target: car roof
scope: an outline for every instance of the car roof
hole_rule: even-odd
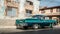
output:
[[[39,16],[43,17],[47,15],[33,15],[33,17]]]

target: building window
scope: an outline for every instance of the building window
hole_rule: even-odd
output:
[[[53,11],[53,9],[50,9],[51,14]]]
[[[30,4],[28,5],[33,5],[33,2],[29,1],[26,2]]]
[[[16,17],[16,8],[12,8],[8,7],[7,12],[7,16],[12,17]]]
[[[19,3],[19,0],[14,0],[14,2]]]
[[[41,13],[45,13],[45,10],[41,10]]]
[[[57,12],[60,12],[60,8],[57,8]]]
[[[11,0],[6,0],[7,2],[11,2]]]
[[[26,10],[26,16],[31,16],[32,12],[32,10]]]

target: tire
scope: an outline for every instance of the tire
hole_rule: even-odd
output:
[[[39,25],[38,24],[34,24],[33,27],[33,29],[38,29],[39,27]]]
[[[54,23],[54,25],[57,25],[59,23]]]
[[[26,26],[24,26],[23,29],[28,29],[28,27]]]
[[[41,28],[46,28],[43,26],[41,26]]]

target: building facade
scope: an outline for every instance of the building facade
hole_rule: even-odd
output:
[[[25,16],[25,18],[35,14],[39,14],[39,9],[40,1],[38,0],[23,0],[25,1],[21,0],[4,0],[5,10],[4,15],[6,18],[10,18],[13,17],[14,19],[17,18],[24,18]]]
[[[5,0],[5,9],[4,16],[7,18],[12,18],[10,17],[14,18],[12,17],[18,17],[18,13],[19,9],[18,6],[19,8],[19,1],[17,0],[18,1],[14,0]]]
[[[4,28],[2,27],[7,28],[12,28],[13,27],[14,29],[15,24],[15,20],[18,19],[24,19],[30,17],[32,15],[41,14],[39,15],[44,15],[48,16],[44,19],[51,19],[58,20],[58,23],[60,23],[60,6],[50,7],[42,7],[44,8],[39,7],[40,5],[40,0],[0,0],[0,2],[3,4],[0,4],[0,28]]]
[[[13,27],[14,29],[15,24],[15,20],[18,19],[24,19],[30,17],[32,15],[40,14],[41,15],[42,14],[48,16],[44,19],[51,19],[58,20],[58,23],[60,23],[60,6],[50,7],[46,7],[42,8],[38,6],[40,6],[40,0],[0,0],[0,2],[3,4],[0,4],[0,28],[4,28],[2,27],[7,28],[12,28]]]
[[[51,19],[58,20],[58,23],[60,23],[60,6],[56,6],[52,7],[48,7],[42,8],[39,10],[39,13],[47,16],[46,19]]]
[[[6,27],[4,28],[8,27],[11,28],[9,27],[15,26],[15,20],[18,19],[24,19],[32,15],[39,14],[39,7],[40,3],[39,0],[0,0],[4,2],[1,3],[3,3],[4,11],[1,12],[3,13],[0,12],[1,17],[0,18],[0,27],[1,25],[0,29],[2,27]]]

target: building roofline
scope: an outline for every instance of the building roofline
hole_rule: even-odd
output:
[[[40,10],[51,9],[56,8],[60,8],[60,6],[56,6],[52,7],[45,7],[40,9]]]

